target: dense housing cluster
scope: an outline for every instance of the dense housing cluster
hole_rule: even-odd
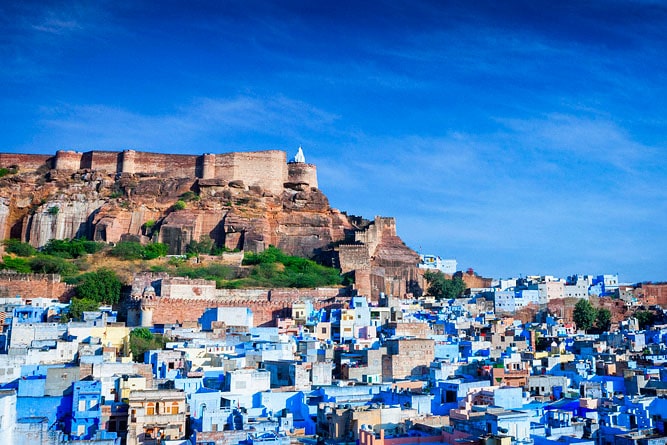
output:
[[[137,274],[127,305],[85,313],[84,321],[58,322],[69,306],[53,298],[24,295],[1,299],[3,328],[0,361],[0,432],[13,443],[155,444],[294,443],[308,438],[329,443],[398,444],[414,443],[537,444],[571,443],[596,445],[664,443],[667,382],[664,315],[661,309],[667,284],[621,285],[616,276],[531,277],[511,280],[477,280],[489,286],[466,289],[466,294],[454,299],[381,295],[377,302],[357,294],[332,296],[315,289],[298,292],[274,290],[282,309],[270,319],[260,312],[269,303],[262,292],[246,292],[244,304],[230,298],[227,304],[203,309],[195,321],[154,321],[152,312],[164,301],[214,301],[216,289],[204,280],[177,279],[162,275]],[[606,329],[576,326],[580,302],[586,302],[597,314],[605,309],[611,313]],[[16,276],[13,281],[45,293],[57,279],[52,276]],[[12,274],[3,274],[0,285],[11,288]]]

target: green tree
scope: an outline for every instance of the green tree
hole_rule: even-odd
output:
[[[12,166],[8,167],[10,168],[4,167],[0,168],[0,178],[10,174],[16,174],[18,171],[18,166],[14,166],[16,165]]]
[[[596,315],[595,326],[598,331],[603,332],[609,331],[610,327],[611,329],[612,317],[611,310],[604,308],[598,310]]]
[[[14,258],[10,256],[3,256],[2,261],[0,264],[0,269],[6,269],[13,270],[19,273],[31,273],[32,271],[29,263],[26,259],[20,258]]]
[[[272,245],[261,253],[246,253],[242,264],[255,266],[252,270],[248,278],[242,283],[247,286],[268,287],[315,287],[340,284],[342,280],[339,270],[321,265],[309,259],[288,255]],[[240,283],[233,283],[234,288]]]
[[[636,311],[634,315],[637,318],[640,329],[645,329],[652,326],[655,321],[655,315],[652,311],[644,310]]]
[[[177,200],[173,206],[174,211],[175,210],[183,210],[187,207],[186,202],[182,200]]]
[[[592,328],[595,322],[597,314],[597,310],[593,307],[589,301],[585,299],[580,299],[576,304],[574,309],[573,316],[574,321],[578,329],[583,329],[581,330],[587,331]]]
[[[36,273],[51,274],[58,274],[64,277],[70,277],[78,274],[78,268],[73,264],[62,257],[40,254],[38,254],[29,260],[29,262],[32,272]]]
[[[32,256],[36,254],[36,249],[28,243],[24,243],[17,239],[8,239],[4,241],[5,248],[8,253],[12,253],[18,256],[24,257],[28,257]]]
[[[70,259],[71,258],[75,258],[85,254],[84,246],[71,242],[70,240],[50,239],[42,249],[42,252],[47,255]]]
[[[114,304],[119,302],[122,284],[114,271],[107,269],[101,269],[95,272],[86,273],[80,277],[79,283],[76,287],[76,292],[79,297],[97,302],[109,304]]]
[[[143,363],[145,352],[151,350],[159,350],[163,349],[166,343],[164,339],[161,335],[154,335],[146,328],[135,328],[130,333],[130,347],[135,361],[139,360]]]
[[[147,340],[151,340],[154,338],[153,335],[148,328],[142,327],[140,328],[136,328],[131,331],[131,335],[141,339]]]
[[[81,321],[83,317],[83,312],[90,311],[97,311],[99,308],[99,303],[93,300],[85,298],[72,298],[70,302],[69,310],[68,314],[68,318],[74,321]]]
[[[427,271],[424,276],[428,283],[427,293],[437,299],[451,299],[460,297],[466,290],[465,284],[461,278],[457,276],[452,279],[447,279],[444,274],[438,271],[437,272]]]
[[[124,260],[137,260],[143,258],[144,253],[144,249],[142,245],[138,242],[130,241],[121,241],[116,244],[111,251],[112,255]]]
[[[48,255],[56,256],[69,259],[72,258],[78,258],[87,254],[92,254],[101,250],[105,245],[105,243],[91,241],[79,238],[68,240],[64,240],[52,239],[42,248],[42,252]]]
[[[190,256],[197,256],[197,257],[201,254],[209,254],[213,247],[213,241],[210,237],[202,236],[199,241],[192,240],[186,247],[186,254]]]
[[[157,258],[166,256],[168,252],[168,245],[161,243],[149,243],[143,247],[143,255],[142,253],[143,258],[149,260]]]

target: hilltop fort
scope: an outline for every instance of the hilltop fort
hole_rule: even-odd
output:
[[[305,162],[304,152],[300,149],[289,163],[286,152],[278,150],[192,155],[152,153],[132,150],[118,151],[57,151],[54,156],[0,153],[0,167],[5,173],[0,179],[0,235],[2,239],[15,238],[41,248],[51,239],[68,239],[80,237],[111,243],[127,240],[168,244],[170,254],[182,254],[190,242],[210,238],[216,246],[232,250],[260,252],[271,244],[290,254],[320,259],[353,274],[359,292],[377,299],[381,292],[398,296],[408,293],[420,277],[416,269],[419,257],[399,239],[394,218],[378,217],[370,220],[350,215],[330,207],[328,200],[318,187],[316,166]]]
[[[286,185],[317,188],[317,175],[315,165],[306,163],[301,149],[297,160],[288,163],[285,151],[273,150],[254,152],[234,152],[219,154],[183,155],[143,152],[132,150],[125,150],[121,152],[107,151],[95,151],[81,152],[60,150],[56,152],[55,156],[39,155],[0,154],[0,166],[18,165],[22,172],[46,168],[61,172],[73,172],[86,170],[109,174],[168,177],[173,178],[196,178],[202,180],[242,181],[249,186],[258,186],[275,193],[280,193]]]

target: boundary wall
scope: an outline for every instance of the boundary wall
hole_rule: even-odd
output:
[[[316,165],[294,162],[288,163],[286,152],[279,150],[272,150],[248,152],[234,152],[219,154],[186,155],[145,152],[132,150],[116,151],[95,151],[81,152],[66,150],[58,150],[54,156],[47,155],[0,153],[0,167],[19,166],[21,170],[34,171],[43,166],[60,171],[92,170],[112,174],[132,174],[153,176],[184,177],[207,179],[220,179],[228,182],[241,181],[247,186],[258,186],[279,194],[288,183],[318,188]]]

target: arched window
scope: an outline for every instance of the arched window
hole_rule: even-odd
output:
[[[151,402],[148,402],[146,408],[146,415],[155,415],[155,403]]]
[[[171,405],[171,414],[178,414],[179,412],[179,406],[178,402],[174,401]]]

